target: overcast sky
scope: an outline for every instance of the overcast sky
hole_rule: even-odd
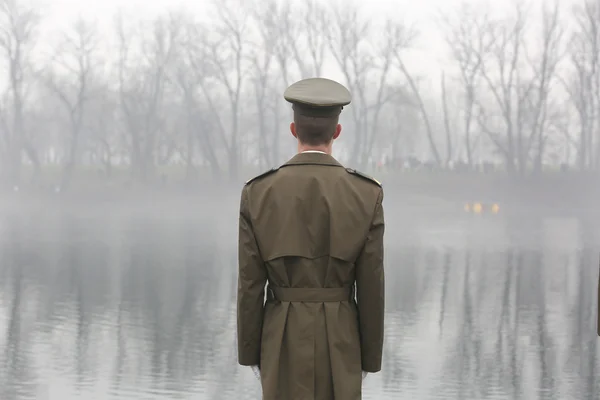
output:
[[[183,5],[190,9],[196,10],[200,12],[206,8],[210,1],[204,0],[100,0],[46,0],[46,2],[54,8],[60,9],[60,13],[65,15],[69,14],[73,15],[79,12],[89,15],[96,15],[101,18],[104,15],[109,15],[119,8],[127,8],[146,15],[152,15],[158,13],[167,8],[179,5]],[[368,0],[369,9],[387,13],[392,12],[396,14],[406,13],[416,17],[426,15],[432,10],[439,7],[450,7],[461,2],[458,0]],[[64,14],[65,8],[70,11]],[[472,2],[480,2],[480,0],[472,0]]]
[[[169,8],[176,8],[181,5],[199,14],[206,10],[211,1],[207,0],[42,0],[52,11],[52,18],[57,23],[71,19],[79,13],[101,19],[107,19],[120,8],[134,12],[142,16],[151,17]],[[515,0],[494,1],[486,0],[363,0],[369,6],[364,9],[367,13],[371,12],[377,15],[383,15],[411,19],[417,21],[426,22],[438,10],[445,10],[456,8],[461,2],[476,3],[490,3],[499,9],[510,7],[510,3]],[[522,0],[539,4],[545,0]],[[573,0],[563,0],[564,4],[573,3]],[[283,2],[288,0],[278,0]]]
[[[418,69],[421,75],[425,74],[436,78],[440,76],[440,71],[444,64],[443,58],[447,57],[447,50],[433,21],[433,16],[440,10],[450,10],[457,7],[464,0],[364,0],[368,6],[363,10],[367,14],[371,14],[375,17],[392,17],[415,23],[420,32],[419,52],[413,52],[407,62],[411,69]],[[80,14],[87,19],[95,19],[103,29],[111,29],[112,19],[117,10],[121,9],[127,13],[143,18],[151,18],[171,8],[178,8],[182,6],[200,16],[205,15],[211,4],[211,0],[41,0],[47,6],[45,25],[53,30],[66,26]],[[511,7],[511,0],[505,1],[490,1],[496,9],[505,9]],[[334,79],[343,79],[339,71],[326,67],[325,74]],[[491,0],[466,0],[474,4],[487,2]],[[544,0],[528,0],[538,4]]]

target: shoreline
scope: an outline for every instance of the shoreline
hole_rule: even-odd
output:
[[[480,203],[485,207],[497,203],[504,210],[546,212],[556,211],[569,214],[581,214],[600,211],[600,177],[594,174],[551,173],[516,180],[504,174],[465,174],[416,172],[412,173],[379,173],[376,177],[383,184],[386,202],[389,209],[440,212],[464,212],[463,207],[467,204]],[[152,212],[175,212],[184,213],[208,207],[217,211],[238,207],[239,197],[244,181],[233,183],[224,182],[216,183],[209,178],[191,187],[174,181],[152,186],[127,186],[99,181],[82,184],[74,183],[71,190],[59,192],[48,186],[40,187],[24,186],[17,191],[4,189],[0,193],[0,207],[6,212],[41,208],[59,211],[73,209],[82,210],[132,210]]]

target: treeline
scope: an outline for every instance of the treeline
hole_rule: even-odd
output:
[[[92,167],[111,175],[116,168],[127,170],[135,181],[148,182],[156,178],[159,167],[179,165],[191,182],[203,171],[235,179],[247,165],[262,169],[285,161],[290,143],[284,138],[291,113],[281,94],[287,85],[300,78],[327,75],[334,67],[353,94],[353,103],[344,113],[345,138],[340,153],[343,159],[360,167],[385,160],[387,165],[406,166],[405,160],[417,158],[439,169],[461,165],[472,170],[484,163],[500,163],[505,171],[516,174],[542,170],[545,165],[569,165],[585,171],[600,169],[600,28],[600,0],[579,0],[576,4],[552,0],[535,7],[516,0],[508,13],[498,14],[489,6],[465,4],[451,13],[439,13],[435,18],[438,36],[445,40],[447,52],[440,76],[426,76],[409,60],[423,48],[420,28],[394,19],[366,19],[360,7],[350,2],[286,1],[217,0],[204,20],[185,10],[173,10],[150,21],[135,20],[118,12],[108,34],[98,28],[95,22],[77,18],[48,53],[41,50],[49,45],[41,30],[45,18],[35,5],[17,0],[0,0],[0,53],[5,83],[0,104],[0,159],[4,181],[16,186],[25,179],[39,180],[49,164],[60,168],[60,186],[67,187],[76,170]]]

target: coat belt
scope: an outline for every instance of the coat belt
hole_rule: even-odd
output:
[[[354,298],[354,285],[345,287],[333,288],[287,288],[268,285],[267,290],[267,298],[270,300],[276,300],[282,302],[334,302],[349,301]]]

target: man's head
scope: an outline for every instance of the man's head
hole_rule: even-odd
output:
[[[348,90],[342,85],[332,80],[321,78],[311,78],[299,81],[288,87],[284,94],[285,99],[293,104],[294,120],[290,127],[293,136],[297,138],[301,146],[312,148],[330,147],[333,140],[341,134],[341,126],[339,122],[339,116],[343,107],[351,102],[351,96]]]

